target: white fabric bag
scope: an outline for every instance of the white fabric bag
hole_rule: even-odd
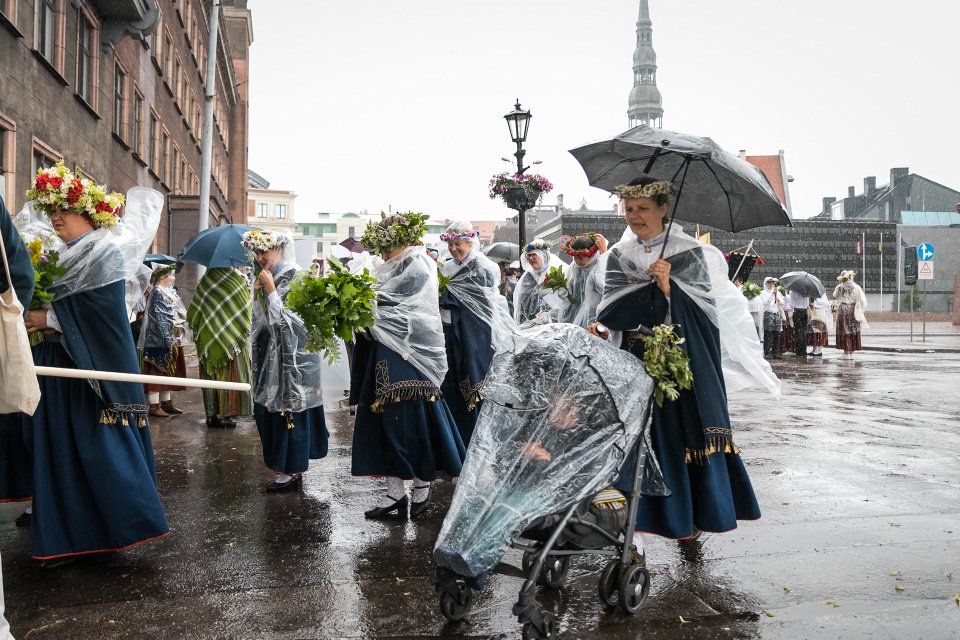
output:
[[[5,246],[0,235],[0,250],[9,288],[0,295],[0,391],[0,414],[20,412],[33,416],[40,399],[40,391],[31,350],[23,316],[24,310],[18,298],[12,282]]]

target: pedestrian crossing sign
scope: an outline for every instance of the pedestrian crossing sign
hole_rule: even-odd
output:
[[[922,260],[918,262],[918,279],[925,280],[932,280],[934,277],[934,264],[932,260]]]

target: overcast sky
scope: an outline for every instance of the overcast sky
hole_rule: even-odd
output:
[[[502,219],[512,212],[486,195],[488,177],[511,167],[499,159],[514,152],[503,117],[518,99],[532,114],[526,159],[544,161],[533,168],[557,185],[545,202],[562,192],[566,205],[576,207],[583,197],[596,210],[613,204],[606,193],[590,187],[568,149],[625,131],[639,1],[635,0],[250,0],[255,38],[251,50],[250,168],[267,178],[273,188],[295,190],[297,217],[318,211],[419,210],[435,218]],[[800,2],[761,0],[650,0],[665,129],[711,137],[731,152],[772,155],[784,148],[795,217],[819,213],[822,195],[845,196],[848,184],[861,192],[864,176],[876,175],[878,185],[887,184],[890,168],[898,165],[953,188],[960,188],[960,81],[960,3],[949,0],[807,0]]]

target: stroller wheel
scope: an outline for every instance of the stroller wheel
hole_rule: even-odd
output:
[[[559,588],[563,586],[566,577],[569,571],[570,563],[570,556],[561,556],[559,557],[547,557],[540,573],[540,582],[553,588]]]
[[[543,631],[538,630],[536,626],[531,623],[524,624],[522,632],[522,640],[548,640],[556,637],[556,618],[550,613],[546,612],[542,612],[543,626]]]
[[[457,622],[462,620],[471,607],[472,601],[472,590],[461,580],[457,580],[455,584],[458,591],[455,593],[445,590],[440,592],[440,609],[444,617],[451,621]]]
[[[620,605],[626,613],[632,614],[639,610],[646,599],[649,592],[650,577],[646,567],[638,565],[631,565],[623,574],[620,580],[619,593]]]
[[[603,604],[611,607],[616,606],[619,602],[620,564],[619,560],[614,559],[607,564],[601,574],[598,586],[599,596]]]

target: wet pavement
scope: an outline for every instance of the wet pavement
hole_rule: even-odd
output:
[[[601,607],[596,593],[601,561],[576,560],[564,589],[541,588],[539,602],[559,616],[561,638],[960,638],[960,512],[960,354],[865,352],[849,363],[830,350],[823,360],[787,358],[774,364],[786,391],[779,401],[764,393],[736,394],[730,401],[737,436],[765,517],[745,524],[735,531],[684,544],[645,536],[648,565],[653,575],[650,599],[634,617]],[[510,611],[522,581],[509,575],[494,575],[463,623],[449,623],[439,614],[429,555],[453,486],[440,483],[431,511],[420,521],[367,522],[361,513],[379,500],[379,481],[350,476],[351,420],[344,408],[327,412],[332,433],[330,457],[313,463],[300,493],[266,495],[261,490],[272,478],[261,462],[255,426],[246,420],[235,430],[209,430],[204,426],[198,392],[177,393],[191,413],[152,424],[160,489],[174,535],[130,551],[90,558],[56,570],[44,570],[29,558],[29,530],[13,527],[21,507],[0,504],[0,540],[9,620],[17,639],[76,638],[519,638],[520,628]]]

